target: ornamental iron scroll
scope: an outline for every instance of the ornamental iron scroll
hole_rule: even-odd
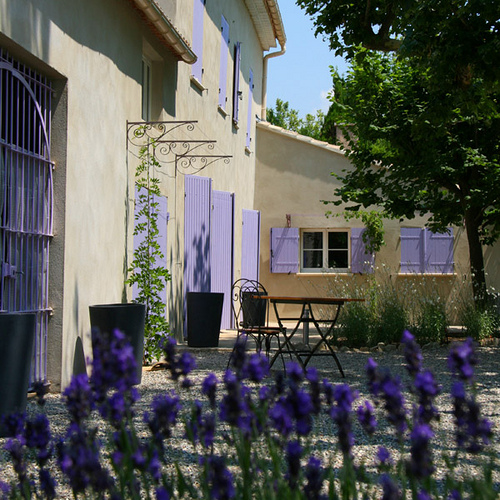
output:
[[[222,161],[227,165],[230,161],[231,155],[217,154],[215,150],[216,141],[203,138],[192,138],[197,132],[197,121],[167,121],[145,122],[127,122],[127,144],[139,148],[149,148],[156,161],[163,165],[173,164],[177,172],[185,174],[196,174],[210,165],[218,161]]]

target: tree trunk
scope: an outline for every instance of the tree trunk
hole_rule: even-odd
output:
[[[465,226],[468,240],[472,288],[476,305],[482,308],[486,305],[487,295],[483,253],[482,246],[479,235],[479,227],[477,215],[474,210],[470,209],[465,211]]]

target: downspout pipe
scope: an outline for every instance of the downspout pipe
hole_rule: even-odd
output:
[[[282,46],[280,43],[280,50],[278,51],[269,53],[264,56],[263,61],[263,66],[262,97],[261,120],[266,121],[267,96],[267,83],[268,63],[268,59],[276,57],[283,55],[286,51],[286,46],[285,42]]]

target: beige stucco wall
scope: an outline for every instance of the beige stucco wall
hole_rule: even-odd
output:
[[[326,217],[325,212],[330,209],[333,213],[341,213],[344,208],[323,204],[320,200],[332,200],[333,192],[339,181],[330,174],[334,172],[339,174],[351,166],[340,148],[316,141],[262,122],[257,127],[257,152],[255,206],[262,212],[260,278],[270,293],[279,295],[324,294],[331,295],[341,293],[344,285],[356,288],[366,280],[366,276],[343,274],[315,274],[311,273],[283,274],[270,272],[270,229],[274,227],[286,227],[288,213],[292,227],[305,228],[339,228],[362,227],[362,223],[355,219],[348,221],[341,217]],[[384,220],[386,244],[376,256],[374,277],[380,281],[390,279],[395,286],[406,286],[409,280],[417,280],[421,278],[399,274],[400,252],[400,227],[423,227],[425,220],[417,217],[410,221]],[[467,240],[463,228],[454,228],[455,242],[454,255],[455,275],[427,275],[424,279],[430,280],[443,296],[449,297],[469,274]],[[493,260],[491,255],[488,261],[491,265]]]
[[[198,120],[197,133],[190,138],[216,140],[215,153],[232,156],[229,163],[218,161],[198,174],[213,178],[213,189],[235,193],[235,276],[241,268],[241,211],[254,208],[255,164],[255,114],[260,113],[263,63],[263,51],[243,0],[215,0],[207,2],[204,26],[203,90],[190,82],[191,66],[177,60],[171,51],[163,45],[126,0],[76,0],[63,4],[55,0],[0,0],[0,43],[15,57],[23,60],[55,81],[53,147],[56,164],[54,181],[55,185],[54,237],[51,247],[49,299],[53,310],[49,333],[49,378],[55,390],[66,385],[71,377],[76,340],[82,337],[86,356],[91,352],[88,306],[92,304],[120,302],[131,298],[131,290],[123,284],[133,251],[134,159],[127,153],[126,122],[141,120],[141,68],[143,53],[152,61],[153,68],[152,120]],[[161,190],[168,199],[170,218],[168,229],[168,265],[173,276],[169,292],[171,320],[177,331],[181,330],[182,281],[184,248],[183,232],[184,178],[169,165],[161,173]],[[227,80],[228,115],[218,111],[220,42],[220,20],[223,13],[230,26]],[[187,42],[192,40],[193,1],[157,0]],[[233,125],[231,116],[232,102],[234,44],[237,40],[242,43],[240,86],[241,94],[239,127]],[[246,150],[247,113],[250,95],[248,81],[250,67],[254,75],[250,148]]]

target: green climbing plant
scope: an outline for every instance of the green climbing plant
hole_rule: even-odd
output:
[[[142,240],[134,252],[133,259],[128,269],[128,278],[126,282],[129,286],[137,285],[138,294],[134,301],[146,305],[144,362],[149,363],[160,358],[162,354],[161,346],[163,341],[170,331],[165,312],[166,305],[161,298],[161,294],[171,277],[169,271],[159,263],[164,259],[158,239],[159,235],[158,221],[159,213],[159,205],[155,198],[160,196],[159,179],[152,174],[160,165],[154,154],[156,145],[153,141],[142,147],[139,152],[140,161],[135,174],[135,183],[137,195],[135,202],[139,209],[135,211],[135,219],[134,236],[142,235]]]

